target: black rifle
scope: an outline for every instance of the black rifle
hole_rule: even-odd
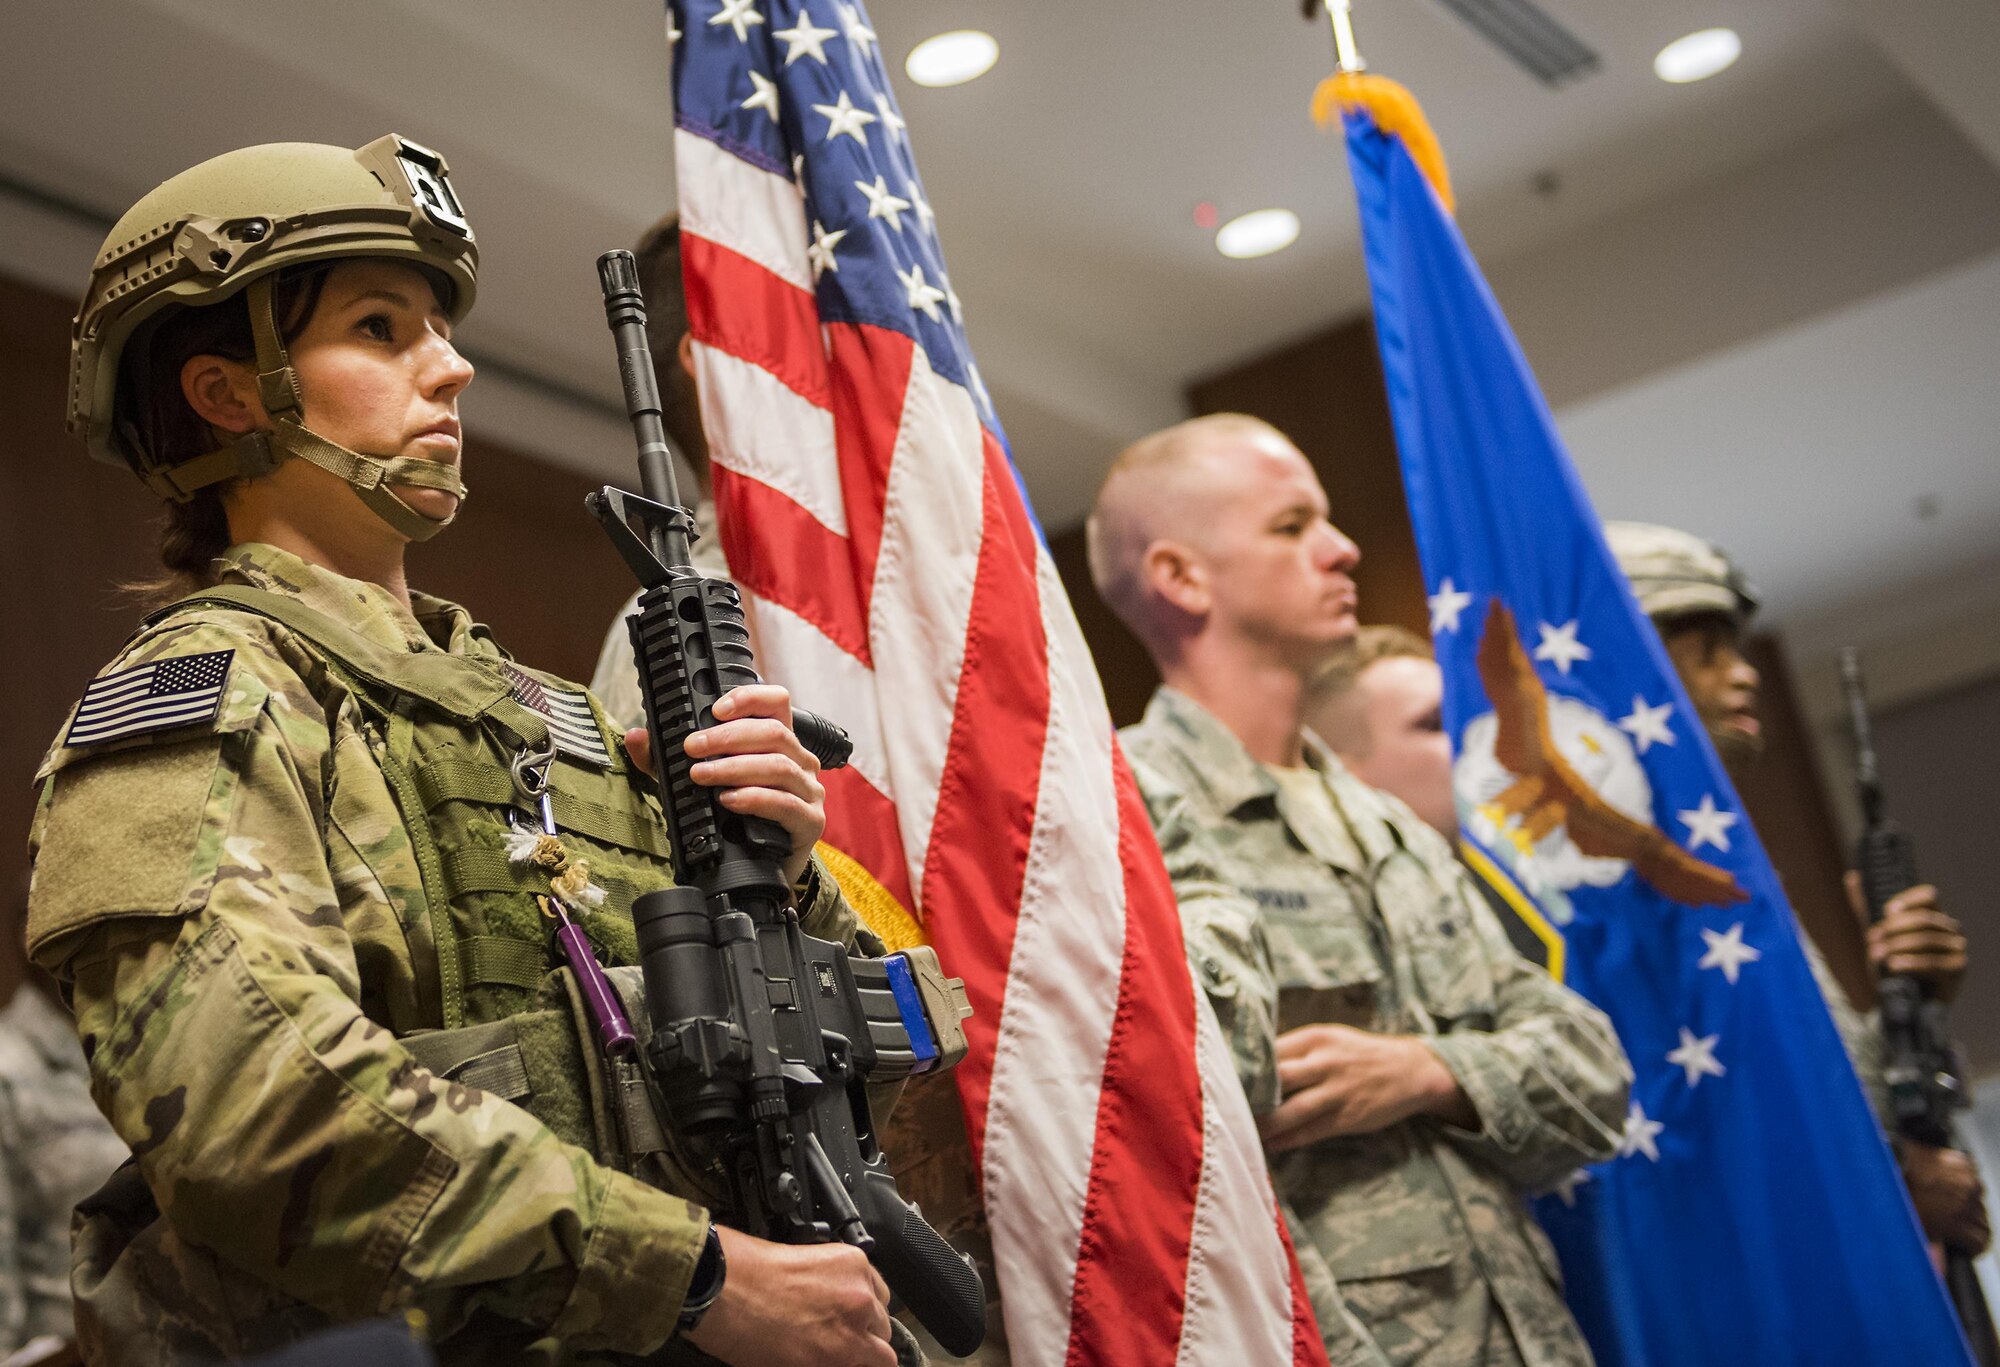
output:
[[[842,1241],[865,1251],[891,1289],[949,1352],[967,1356],[984,1340],[986,1295],[977,1272],[900,1196],[878,1144],[865,1085],[956,1062],[964,1054],[962,982],[946,979],[928,947],[878,959],[850,958],[843,946],[803,934],[782,867],[792,841],[776,822],[733,814],[692,778],[683,743],[692,732],[714,726],[713,706],[728,690],[758,681],[737,588],[691,567],[694,520],[679,500],[644,323],[645,310],[632,253],[614,250],[597,263],[629,413],[638,441],[643,498],[606,486],[586,501],[643,587],[630,629],[678,886],[639,897],[633,911],[652,1033],[646,1056],[674,1125],[720,1168],[728,1191],[722,1221],[764,1239],[793,1244]],[[844,763],[851,746],[841,728],[802,711],[794,713],[794,731],[826,768]]]
[[[1946,1003],[1937,998],[1927,982],[1906,974],[1886,973],[1878,979],[1878,998],[1885,1057],[1884,1077],[1896,1132],[1904,1139],[1931,1147],[1959,1148],[1953,1115],[1971,1103],[1963,1083],[1961,1063],[1949,1037]],[[1858,651],[1848,647],[1841,652],[1840,667],[1855,751],[1855,780],[1864,820],[1857,858],[1870,923],[1880,922],[1891,899],[1920,882],[1912,838],[1886,815]],[[1945,1281],[1976,1360],[1983,1367],[2000,1365],[2000,1339],[1969,1254],[1945,1247]]]

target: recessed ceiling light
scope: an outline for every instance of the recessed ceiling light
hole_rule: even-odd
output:
[[[1734,63],[1741,53],[1741,40],[1736,32],[1727,28],[1711,28],[1686,35],[1663,48],[1655,58],[1654,69],[1659,78],[1670,83],[1686,83],[1701,80],[1719,73]]]
[[[917,84],[928,87],[946,87],[968,82],[986,73],[996,63],[999,52],[997,40],[990,34],[977,30],[959,30],[939,34],[919,44],[910,52],[905,64],[907,75]]]
[[[1259,257],[1285,249],[1296,240],[1300,231],[1300,219],[1289,209],[1274,208],[1250,212],[1230,220],[1216,232],[1216,247],[1224,255],[1238,260]]]

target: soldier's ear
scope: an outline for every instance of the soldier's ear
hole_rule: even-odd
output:
[[[1141,576],[1152,593],[1181,612],[1198,617],[1206,615],[1211,606],[1212,596],[1207,570],[1200,558],[1189,547],[1177,542],[1163,540],[1150,543],[1141,559]]]
[[[250,364],[215,354],[201,354],[190,358],[182,367],[180,379],[183,396],[193,412],[211,427],[238,436],[268,424],[268,418],[258,393],[253,368]]]

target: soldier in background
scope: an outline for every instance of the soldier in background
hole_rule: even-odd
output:
[[[1306,725],[1333,749],[1347,769],[1363,782],[1403,799],[1417,816],[1447,839],[1456,841],[1459,826],[1452,789],[1450,741],[1443,724],[1443,679],[1429,643],[1408,629],[1390,624],[1359,627],[1351,648],[1334,655],[1311,679],[1304,716]]]
[[[1360,627],[1352,649],[1335,655],[1310,681],[1305,714],[1306,726],[1328,744],[1350,772],[1367,784],[1400,799],[1458,851],[1460,835],[1454,794],[1451,744],[1443,723],[1443,677],[1429,642],[1405,628],[1388,624]],[[1534,927],[1488,880],[1471,878],[1518,952],[1540,968],[1550,966],[1553,930],[1546,922]]]
[[[1660,632],[1668,654],[1726,768],[1738,781],[1763,752],[1763,726],[1757,710],[1760,675],[1743,654],[1743,637],[1758,600],[1738,567],[1718,547],[1686,531],[1650,524],[1612,520],[1605,525],[1607,539],[1642,608]],[[1939,998],[1949,1002],[1959,989],[1967,961],[1965,938],[1958,922],[1939,908],[1936,888],[1922,884],[1891,899],[1881,921],[1867,928],[1867,956],[1876,973],[1903,973],[1928,981]],[[1930,1240],[1969,1254],[1981,1253],[1991,1241],[1981,1179],[1970,1157],[1960,1152],[1891,1137],[1921,1223]],[[1809,936],[1800,937],[1848,1053],[1886,1129],[1889,1122],[1879,1017],[1855,1010]],[[1849,871],[1844,882],[1856,917],[1866,920],[1858,875]]]
[[[0,1016],[0,1359],[36,1344],[35,1361],[50,1361],[59,1344],[72,1339],[75,1331],[70,1282],[70,1225],[75,1206],[105,1181],[127,1156],[127,1147],[98,1112],[90,1096],[87,1063],[52,978],[25,960],[23,899],[5,919],[0,957],[19,984]]]
[[[1148,648],[1165,679],[1141,723],[1121,733],[1173,877],[1192,966],[1223,1026],[1266,1145],[1329,1356],[1335,1364],[1455,1367],[1589,1363],[1589,1350],[1562,1300],[1554,1253],[1521,1198],[1617,1151],[1632,1073],[1604,1015],[1520,959],[1440,837],[1405,806],[1358,781],[1301,723],[1307,680],[1355,634],[1354,545],[1329,522],[1326,496],[1305,457],[1266,422],[1221,414],[1184,423],[1136,443],[1115,461],[1088,524],[1090,567],[1099,592]]]

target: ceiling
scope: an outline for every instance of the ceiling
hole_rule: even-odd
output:
[[[1986,567],[2000,547],[2000,386],[1993,383],[2000,350],[2000,253],[1910,287],[1726,350],[1565,410],[1558,425],[1602,515],[1658,521],[1696,530],[1726,546],[1760,548],[1753,579],[1762,593],[1796,620],[1808,620],[1877,595],[1884,585],[1917,582]],[[1859,449],[1874,458],[1842,465],[1837,482],[1799,479],[1798,471],[1823,466],[1826,454]],[[1926,385],[1882,384],[1879,377],[1915,371],[1928,376]]]
[[[1337,142],[1310,127],[1305,103],[1330,64],[1330,37],[1287,0],[876,0],[870,7],[908,119],[982,366],[1045,524],[1073,524],[1118,445],[1183,413],[1185,382],[1325,326],[1365,302],[1355,217]],[[630,461],[591,263],[672,206],[671,122],[661,8],[644,0],[343,0],[337,6],[242,0],[69,0],[12,16],[0,66],[0,179],[81,215],[115,212],[170,172],[246,142],[297,139],[357,145],[392,128],[446,152],[482,242],[481,306],[462,333],[489,379],[467,398],[467,415],[561,461],[618,476]],[[1355,0],[1363,54],[1421,95],[1450,157],[1467,235],[1487,263],[1564,250],[1602,225],[1914,98],[1911,71],[1882,53],[1845,1],[1541,0],[1600,54],[1601,70],[1557,91],[1539,85],[1429,0]],[[1677,404],[1699,404],[1718,453],[1768,458],[1790,407],[1809,406],[1821,431],[1782,448],[1797,461],[1867,454],[1833,415],[1859,382],[1821,364],[1831,355],[1858,359],[1861,331],[1788,332],[1767,349],[1575,393],[1568,426],[1593,485],[1616,511],[1676,506],[1643,497],[1658,454],[1631,434],[1658,429]],[[1778,464],[1764,515],[1713,529],[1737,542],[1782,600],[1816,604],[1841,584],[1828,547],[1780,496],[1795,467]],[[901,80],[900,59],[923,36],[968,24],[996,34],[1002,55],[992,74],[961,89],[921,90]],[[1934,444],[1939,472],[1979,486],[1959,507],[1991,540],[2000,504],[1972,467],[1996,468],[1990,393],[1978,393]],[[1200,200],[1232,213],[1283,204],[1305,221],[1297,247],[1258,262],[1225,261],[1192,219]],[[1670,87],[1651,75],[1651,55],[1668,40],[1722,18],[1744,35],[1743,60],[1714,81]],[[1946,286],[1892,314],[1918,342],[1939,340],[1921,309],[1949,308],[1967,346],[1998,341],[1960,291]],[[90,234],[73,224],[30,273],[78,281]],[[1943,533],[1906,522],[1879,563],[1900,574]],[[1925,394],[1906,350],[1876,357],[1907,376],[1905,407]],[[0,270],[37,250],[0,233]]]

